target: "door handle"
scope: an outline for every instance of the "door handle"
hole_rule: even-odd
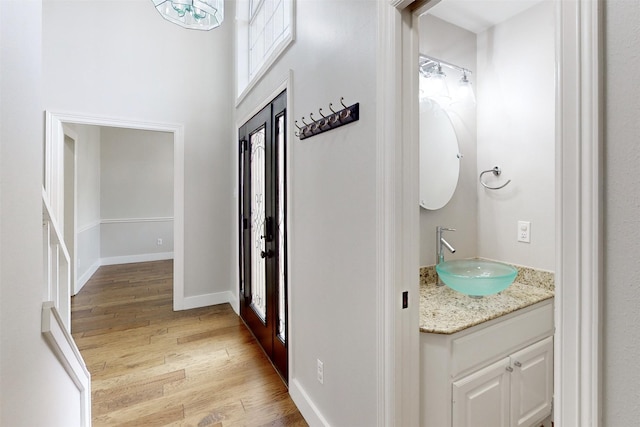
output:
[[[272,250],[268,250],[266,251],[261,251],[260,255],[262,259],[263,258],[272,258],[274,255],[274,251]]]
[[[261,235],[260,238],[266,240],[264,241],[269,242],[273,241],[273,235],[274,235],[273,231],[274,221],[273,217],[266,217],[265,222],[264,231],[265,229],[265,235]]]

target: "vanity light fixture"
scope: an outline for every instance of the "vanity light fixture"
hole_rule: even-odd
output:
[[[446,76],[442,69],[443,66],[461,73],[462,77],[459,82],[458,86],[454,92],[454,97],[453,102],[458,102],[463,101],[475,104],[475,97],[471,83],[468,78],[468,74],[472,74],[470,70],[420,53],[419,60],[420,90],[420,99],[430,98],[435,100],[443,106],[446,106],[452,101],[449,92],[446,82]]]
[[[224,0],[152,0],[157,11],[161,14],[163,18],[185,28],[208,31],[221,25],[224,19]]]
[[[456,95],[457,100],[463,102],[467,102],[471,104],[475,104],[475,97],[471,82],[468,79],[467,74],[467,70],[463,69],[463,75],[461,79],[458,84]]]
[[[449,101],[450,97],[446,81],[446,74],[442,71],[442,67],[440,63],[438,63],[433,66],[426,69],[421,68],[421,73],[423,77],[421,91],[424,97],[435,99],[439,101]]]

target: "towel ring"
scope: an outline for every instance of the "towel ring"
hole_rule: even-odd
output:
[[[510,179],[502,185],[501,186],[493,187],[489,186],[484,182],[482,180],[482,176],[487,173],[491,172],[496,176],[500,176],[501,174],[501,170],[499,166],[495,166],[494,168],[487,170],[484,171],[480,174],[479,179],[480,183],[486,188],[492,190],[498,190],[503,188],[511,182],[511,180]]]

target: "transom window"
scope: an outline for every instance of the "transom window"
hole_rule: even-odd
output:
[[[244,0],[237,3],[237,44],[238,95],[240,96],[247,92],[275,61],[293,39],[293,0]]]

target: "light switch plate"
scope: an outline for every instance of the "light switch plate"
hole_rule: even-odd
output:
[[[518,221],[518,233],[517,238],[518,242],[530,243],[530,238],[531,226],[530,221]]]

